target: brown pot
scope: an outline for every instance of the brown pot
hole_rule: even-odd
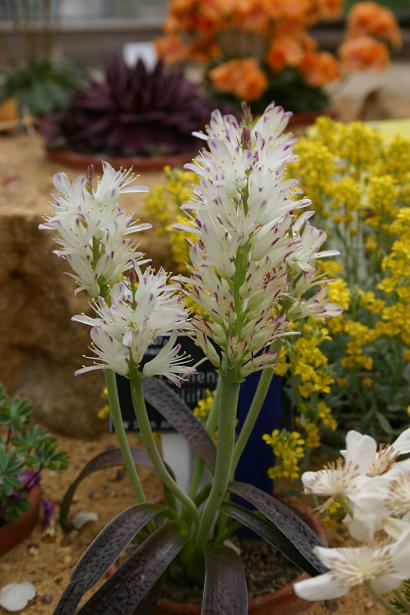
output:
[[[249,604],[248,611],[249,615],[295,615],[304,611],[310,607],[311,603],[304,601],[296,596],[293,590],[293,583],[309,577],[306,573],[298,576],[291,582],[287,584],[280,589],[268,594],[249,599]],[[201,615],[201,605],[190,603],[179,603],[166,599],[161,599],[158,604],[155,615]],[[313,512],[311,508],[301,503],[289,499],[287,503],[318,535],[324,541],[326,540],[324,530],[319,515]]]
[[[292,116],[289,121],[289,127],[295,127],[300,128],[308,126],[313,125],[318,117],[322,116],[326,116],[332,119],[337,119],[338,115],[334,109],[330,108],[328,109],[324,109],[317,111],[295,112]]]
[[[31,504],[31,508],[23,512],[19,521],[9,522],[0,527],[0,556],[9,551],[29,536],[33,530],[38,521],[40,508],[41,494],[40,486],[37,484],[29,491],[28,500]]]
[[[46,147],[47,156],[51,161],[80,170],[86,171],[88,165],[93,164],[97,169],[101,167],[101,160],[109,162],[114,168],[118,168],[122,167],[126,168],[133,167],[134,171],[141,172],[162,171],[164,166],[177,167],[181,167],[186,163],[191,161],[194,155],[194,152],[176,154],[167,156],[139,157],[114,157],[106,155],[95,155],[76,152],[72,150],[62,149],[54,149]]]

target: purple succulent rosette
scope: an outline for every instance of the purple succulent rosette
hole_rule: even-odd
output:
[[[49,147],[67,147],[77,152],[115,156],[136,156],[147,157],[196,152],[198,143],[192,132],[205,125],[209,120],[214,104],[210,99],[201,94],[199,85],[185,79],[182,68],[168,67],[160,60],[152,70],[148,70],[143,61],[139,59],[134,67],[129,67],[120,56],[116,55],[108,60],[103,81],[89,78],[88,87],[83,91],[75,93],[67,110],[52,117],[44,124],[43,133]]]

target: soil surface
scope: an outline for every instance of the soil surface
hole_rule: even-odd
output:
[[[79,531],[74,531],[65,536],[57,526],[54,533],[39,523],[32,536],[0,559],[0,588],[9,583],[14,582],[31,581],[35,586],[38,596],[23,610],[26,615],[50,615],[68,581],[72,569],[82,553],[94,537],[113,516],[134,502],[128,479],[120,469],[115,468],[97,473],[85,479],[78,489],[71,511],[71,516],[78,512],[94,512],[98,514],[98,521],[86,525]],[[54,501],[57,506],[69,484],[77,475],[85,463],[97,454],[116,443],[114,435],[106,435],[97,441],[92,443],[69,438],[59,437],[61,445],[69,453],[70,461],[68,470],[62,473],[45,471],[42,483],[43,497]],[[352,591],[349,597],[340,599],[338,611],[342,615],[382,615],[382,611],[363,591]],[[158,498],[160,494],[160,485],[151,472],[143,471],[141,475],[148,498]],[[308,615],[327,615],[328,611],[323,604],[313,604],[307,612]],[[256,575],[256,566],[264,567],[254,561],[255,554],[251,552],[248,556],[253,570],[252,574]],[[139,445],[136,435],[131,435],[133,445]],[[287,574],[281,560],[281,574]],[[330,539],[335,545],[335,540],[330,535]]]
[[[246,574],[248,592],[251,597],[273,592],[291,581],[295,578],[295,567],[279,552],[267,544],[257,540],[243,538],[241,539],[236,538],[232,541],[240,553]],[[187,577],[182,567],[178,566],[173,569],[170,578],[165,580],[162,596],[182,603],[190,602],[201,603],[203,586],[187,581]]]

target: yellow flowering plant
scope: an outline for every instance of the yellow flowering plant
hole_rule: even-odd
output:
[[[407,408],[410,401],[410,140],[398,135],[388,142],[378,131],[358,122],[343,124],[321,117],[295,148],[300,159],[293,164],[291,173],[300,180],[305,192],[314,202],[321,227],[328,233],[328,246],[341,250],[338,261],[323,261],[322,271],[335,277],[329,288],[329,298],[343,307],[344,314],[322,325],[316,321],[316,326],[323,329],[321,350],[325,353],[335,381],[323,401],[332,411],[344,430],[353,427],[385,440],[400,432],[408,422]],[[307,359],[314,368],[316,351],[314,345]],[[293,340],[294,347],[303,340]]]

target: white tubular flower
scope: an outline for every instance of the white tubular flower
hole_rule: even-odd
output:
[[[51,230],[57,233],[56,241],[60,248],[53,252],[68,261],[74,273],[70,274],[78,284],[77,292],[84,290],[94,297],[104,294],[107,287],[117,282],[122,273],[141,262],[142,254],[134,250],[131,242],[125,239],[128,235],[148,229],[152,225],[146,224],[135,224],[132,217],[119,207],[119,197],[123,193],[148,191],[146,187],[134,185],[134,177],[130,171],[116,171],[107,163],[103,161],[103,174],[94,190],[92,186],[93,175],[79,177],[71,183],[65,173],[59,173],[53,177],[58,194],[52,196],[53,215],[47,218],[45,223],[40,225],[40,230]]]
[[[394,590],[405,580],[410,577],[410,526],[408,526],[397,541],[385,546],[331,549],[319,547],[314,547],[314,552],[330,572],[294,584],[295,593],[303,599],[312,601],[333,599],[345,595],[353,587],[364,583],[369,584],[373,591],[379,594],[383,594]]]
[[[208,145],[188,167],[200,177],[200,184],[194,188],[194,199],[182,207],[191,215],[190,226],[177,225],[181,229],[197,235],[190,249],[190,277],[181,278],[191,299],[199,306],[201,315],[193,317],[196,340],[213,364],[218,367],[223,356],[230,366],[239,366],[241,377],[275,364],[276,354],[268,350],[273,342],[288,334],[288,319],[281,302],[292,303],[289,270],[298,266],[297,275],[312,271],[325,235],[307,224],[307,215],[297,223],[293,212],[310,204],[309,199],[299,198],[296,181],[285,179],[286,165],[295,159],[291,147],[294,141],[290,136],[281,134],[288,122],[289,114],[271,104],[252,128],[246,113],[242,123],[232,116],[223,116],[218,110],[213,113],[206,133],[197,133]],[[326,309],[326,299],[321,295],[320,308],[322,317],[331,316],[332,309]],[[308,304],[305,309],[306,314],[318,309],[316,305],[309,310]]]
[[[162,269],[156,274],[148,267],[143,273],[137,268],[138,285],[121,282],[112,289],[110,305],[100,296],[93,306],[97,316],[93,317],[82,315],[73,316],[73,320],[91,326],[92,347],[94,364],[78,370],[77,374],[97,369],[111,369],[124,376],[129,377],[138,370],[145,377],[157,375],[163,375],[176,384],[193,373],[194,368],[187,365],[189,357],[184,354],[179,354],[180,345],[175,345],[177,334],[184,331],[189,331],[192,327],[177,284],[167,284],[167,274]],[[157,337],[171,333],[169,341],[152,360],[142,364],[144,354]]]

